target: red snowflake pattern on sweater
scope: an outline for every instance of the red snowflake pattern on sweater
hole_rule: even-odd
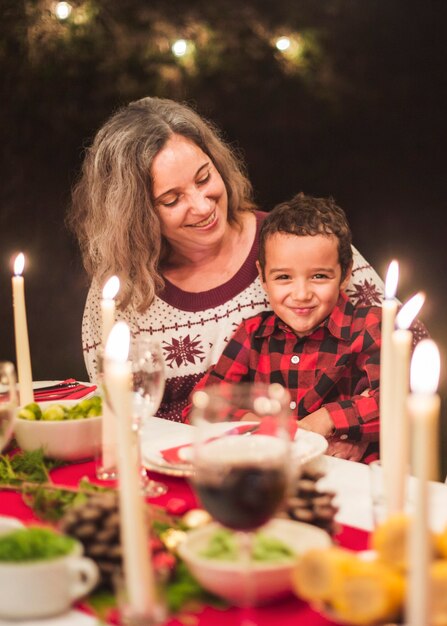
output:
[[[351,288],[346,289],[347,294],[356,306],[362,306],[381,305],[383,295],[374,282],[365,279],[363,282],[357,283],[351,283]]]
[[[178,368],[180,365],[189,363],[193,364],[204,361],[205,353],[201,348],[201,344],[197,334],[192,340],[188,334],[184,337],[180,338],[173,338],[171,344],[164,340],[162,344],[163,349],[166,354],[166,364],[172,369],[174,361]]]

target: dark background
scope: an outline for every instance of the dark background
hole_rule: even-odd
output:
[[[114,0],[74,1],[72,14],[63,22],[54,17],[51,1],[1,1],[0,29],[0,167],[0,358],[15,361],[10,280],[13,256],[21,249],[26,255],[26,297],[34,379],[86,378],[81,349],[80,326],[87,285],[76,245],[63,226],[71,187],[78,171],[84,148],[107,117],[120,105],[149,94],[187,101],[219,125],[228,140],[244,154],[259,205],[266,210],[300,190],[316,195],[333,195],[349,216],[356,246],[383,276],[391,257],[399,259],[401,270],[398,297],[403,300],[422,288],[428,295],[421,316],[445,356],[447,344],[446,291],[447,250],[445,221],[446,79],[447,2],[418,0],[290,0],[230,2]],[[300,46],[288,56],[276,51],[273,40],[282,34],[293,34]],[[193,42],[195,49],[180,60],[172,54],[170,46],[180,36]],[[442,375],[441,394],[445,396],[445,370]]]

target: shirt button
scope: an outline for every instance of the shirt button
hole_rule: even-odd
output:
[[[340,436],[340,440],[344,440],[348,439],[348,435],[346,434],[344,434]]]
[[[296,408],[297,404],[295,401],[291,401],[290,404],[290,409],[294,410]]]
[[[300,359],[301,358],[297,355],[293,355],[291,358],[291,363],[295,364],[299,363]]]

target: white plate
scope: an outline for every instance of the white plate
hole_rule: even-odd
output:
[[[190,477],[193,473],[193,469],[188,460],[190,456],[190,448],[186,448],[180,454],[186,461],[180,465],[165,460],[161,454],[162,450],[193,443],[194,429],[189,426],[171,423],[173,427],[170,432],[161,437],[151,437],[143,438],[142,447],[142,457],[145,468],[162,474],[180,477]],[[327,440],[321,435],[308,431],[298,429],[292,447],[292,454],[294,459],[301,464],[307,463],[324,454],[328,446]],[[230,426],[234,428],[234,423]]]
[[[328,442],[322,435],[309,431],[301,429],[298,426],[293,445],[293,456],[300,464],[304,464],[314,460],[325,453],[328,447]]]

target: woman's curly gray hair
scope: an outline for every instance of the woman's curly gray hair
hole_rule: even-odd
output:
[[[163,288],[162,266],[169,253],[169,242],[162,236],[159,220],[153,205],[151,171],[153,160],[173,134],[178,134],[192,141],[208,155],[223,179],[228,195],[228,221],[236,225],[240,224],[240,212],[256,208],[252,199],[252,187],[246,175],[242,160],[224,141],[212,123],[204,119],[188,106],[166,99],[147,97],[131,103],[116,112],[98,132],[91,147],[87,149],[79,180],[73,188],[72,203],[67,219],[68,225],[78,238],[84,265],[89,275],[102,285],[109,276],[116,274],[120,279],[119,307],[123,309],[131,303],[141,312],[147,309],[155,297]]]

